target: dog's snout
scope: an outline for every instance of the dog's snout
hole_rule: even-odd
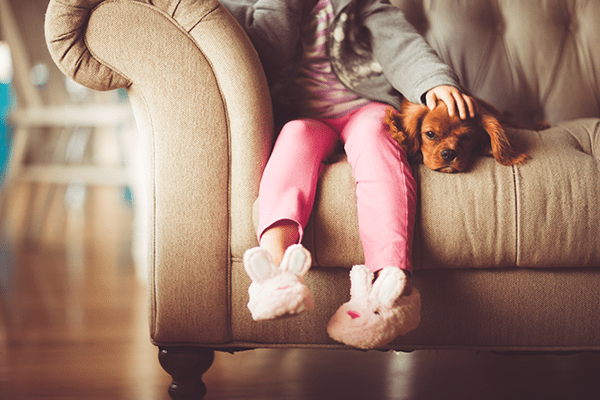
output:
[[[444,161],[449,162],[455,160],[457,156],[457,152],[455,150],[449,149],[443,149],[440,154]]]

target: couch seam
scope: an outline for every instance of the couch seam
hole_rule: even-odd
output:
[[[77,9],[81,9],[91,11],[105,1],[106,0],[99,1],[99,3],[97,4],[92,8],[85,7],[79,4],[77,5],[70,4],[66,3],[63,1],[59,0],[55,0],[55,3],[63,6],[72,8]]]
[[[143,100],[144,107],[146,108],[146,114],[149,119],[149,130],[151,134],[151,146],[152,144],[151,154],[153,155],[150,159],[150,171],[152,175],[151,180],[152,186],[151,191],[152,207],[153,213],[151,230],[152,234],[152,260],[151,289],[153,293],[151,308],[152,306],[151,322],[151,328],[153,337],[157,334],[156,325],[156,321],[158,312],[156,298],[157,300],[157,289],[156,285],[157,279],[156,260],[157,256],[156,251],[157,246],[156,245],[157,236],[156,227],[156,207],[157,203],[156,198],[156,165],[155,161],[156,153],[155,129],[152,115],[149,111],[148,106],[148,102],[143,91],[140,90],[140,95]]]
[[[585,70],[587,73],[587,79],[589,80],[589,84],[590,88],[599,88],[599,83],[598,78],[595,73],[592,72],[596,70],[593,67],[593,63],[591,59],[591,55],[584,51],[584,56],[581,57],[581,61],[585,66]],[[598,107],[600,107],[600,96],[598,91],[593,91],[594,98]],[[579,17],[577,10],[572,10],[570,17],[571,21],[572,21]],[[574,35],[574,40],[577,40]]]
[[[507,53],[505,37],[496,31],[491,37],[491,41],[486,48],[486,51],[478,65],[477,71],[472,82],[472,89],[480,87],[484,79],[484,71],[489,70],[491,59],[494,49],[498,46],[502,46],[504,53]],[[496,2],[491,5],[493,10],[492,21],[497,25],[503,23],[500,11],[496,6]]]
[[[227,303],[227,326],[229,341],[233,340],[233,334],[232,317],[233,313],[232,296],[232,278],[233,260],[231,248],[232,246],[232,223],[231,208],[232,186],[232,171],[231,160],[232,162],[231,128],[227,104],[221,88],[217,74],[214,73],[215,79],[218,85],[219,91],[222,101],[227,133],[227,151],[228,155],[227,166],[228,181],[227,190],[227,259],[226,289],[227,293],[226,299]],[[207,62],[213,67],[211,62],[207,57]]]
[[[206,18],[220,8],[220,4],[218,3],[213,9],[208,12],[187,30],[189,32],[191,32],[193,30]]]
[[[174,19],[175,19],[174,17],[177,12],[178,9],[181,4],[181,0],[177,0],[176,3],[177,3],[173,8],[172,10],[169,9],[171,9],[172,5],[173,7],[174,1],[169,5],[168,10],[170,10],[168,13],[166,14],[170,14],[170,16]]]
[[[226,325],[227,333],[230,342],[233,336],[232,317],[232,274],[231,235],[231,184],[232,180],[231,159],[231,127],[229,121],[228,107],[222,88],[220,81],[215,71],[214,65],[201,48],[196,40],[190,33],[192,29],[187,30],[172,16],[159,8],[152,6],[150,8],[156,9],[175,25],[179,30],[191,40],[195,47],[199,50],[210,67],[217,85],[225,119],[225,123],[227,132],[227,152],[228,154],[227,167],[227,217],[226,227],[227,231],[226,258],[227,262],[226,285],[226,304],[227,320]],[[210,12],[207,15],[215,11],[220,6],[219,4]],[[145,3],[141,5],[147,6]],[[197,22],[194,27],[198,25]]]
[[[190,32],[204,19],[202,17],[191,29],[187,30],[180,25],[174,18],[169,18],[176,23],[180,30],[186,34],[202,54],[210,67],[217,85],[224,115],[227,135],[227,187],[227,201],[226,205],[227,209],[227,220],[226,224],[227,228],[226,260],[227,264],[226,281],[226,303],[227,315],[226,328],[229,341],[233,340],[233,336],[232,317],[233,313],[232,294],[232,279],[233,258],[231,249],[232,243],[232,231],[231,226],[232,222],[231,211],[232,175],[231,160],[232,160],[231,127],[227,103],[221,84],[214,65],[207,55],[202,50],[200,46]],[[221,5],[217,4],[215,8],[206,15],[214,12]]]
[[[513,177],[514,204],[515,210],[515,256],[514,265],[519,267],[520,261],[520,221],[520,206],[518,186],[518,173],[517,167],[513,165],[512,167]]]
[[[540,90],[539,96],[540,104],[543,108],[548,102],[548,99],[551,97],[554,87],[551,83],[555,82],[562,64],[564,63],[563,56],[567,48],[570,35],[571,32],[565,31],[560,40],[558,53],[556,59],[554,60],[554,64],[551,69],[550,79],[547,81],[550,82],[544,90],[545,91]],[[540,89],[542,89],[542,85],[546,82],[540,82]],[[544,118],[546,117],[544,114]]]
[[[231,248],[232,239],[231,228],[232,221],[231,214],[232,172],[231,163],[232,157],[231,134],[231,128],[228,110],[227,102],[222,90],[222,86],[213,63],[201,48],[190,32],[194,29],[187,30],[172,17],[169,17],[181,31],[185,33],[203,55],[206,61],[210,67],[217,85],[225,119],[227,135],[227,185],[227,219],[226,226],[227,231],[226,258],[227,262],[226,283],[226,303],[227,315],[226,328],[229,341],[233,340],[233,336],[232,317],[233,313],[232,296],[232,274],[233,260]],[[214,10],[207,14],[214,12]],[[199,21],[194,27],[198,25]],[[218,4],[215,11],[219,6]]]

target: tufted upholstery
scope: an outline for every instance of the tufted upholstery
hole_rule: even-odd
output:
[[[546,131],[508,130],[533,158],[525,166],[503,167],[490,158],[479,158],[467,173],[452,175],[436,173],[417,165],[414,170],[419,186],[419,204],[413,254],[415,267],[414,282],[423,295],[422,326],[387,347],[396,349],[453,348],[508,350],[600,350],[600,268],[600,167],[600,26],[600,0],[394,0],[443,58],[457,71],[466,89],[526,123],[548,120],[555,126]],[[246,36],[216,0],[51,0],[46,21],[47,42],[54,59],[64,72],[85,85],[103,90],[127,86],[144,142],[151,228],[149,288],[152,342],[162,346],[191,345],[222,349],[287,346],[333,348],[341,347],[326,336],[326,321],[349,296],[348,267],[363,261],[356,225],[355,188],[351,170],[343,155],[323,170],[312,217],[306,230],[305,245],[311,250],[315,263],[306,280],[316,299],[316,311],[293,319],[255,323],[246,308],[249,280],[240,261],[244,250],[256,244],[252,217],[260,176],[272,144],[271,111],[264,75]]]
[[[524,123],[533,123],[546,120],[552,123],[584,117],[596,117],[600,115],[600,52],[597,47],[600,36],[600,6],[597,0],[569,0],[565,1],[539,0],[520,1],[516,0],[444,1],[394,0],[394,4],[401,6],[409,19],[427,39],[443,58],[459,75],[463,84],[474,93],[502,110],[511,111],[516,119]]]

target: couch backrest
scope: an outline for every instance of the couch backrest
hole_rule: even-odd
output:
[[[459,76],[463,85],[475,95],[491,103],[501,110],[511,112],[515,119],[524,123],[533,123],[545,120],[551,123],[583,117],[600,117],[600,18],[600,0],[391,0],[394,4],[403,9],[411,22],[426,38],[444,60],[453,67]]]

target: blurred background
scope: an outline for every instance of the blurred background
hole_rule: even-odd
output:
[[[146,255],[141,190],[136,183],[141,181],[138,155],[135,151],[136,131],[125,90],[95,93],[65,77],[51,60],[44,39],[44,16],[49,0],[0,0],[0,399],[51,398],[71,398],[142,399],[165,398],[169,379],[158,364],[157,349],[149,341],[146,295]]]

